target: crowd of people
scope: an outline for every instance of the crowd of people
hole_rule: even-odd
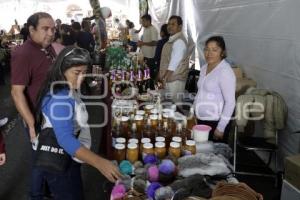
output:
[[[91,137],[87,122],[88,116],[86,109],[77,92],[83,80],[83,76],[91,64],[90,54],[94,51],[98,39],[102,40],[100,48],[105,50],[107,43],[107,35],[105,27],[105,18],[111,16],[110,10],[100,20],[99,25],[92,26],[90,22],[91,18],[84,19],[81,23],[73,21],[71,25],[63,24],[58,18],[55,22],[50,14],[42,12],[35,13],[28,18],[24,32],[24,43],[11,52],[11,94],[16,107],[24,122],[24,131],[29,141],[38,146],[38,132],[47,128],[53,130],[58,143],[72,159],[66,170],[60,172],[43,169],[35,166],[36,153],[33,149],[33,166],[31,174],[31,189],[30,193],[31,199],[43,199],[43,184],[47,182],[51,192],[55,199],[82,199],[83,193],[80,175],[80,163],[85,162],[94,167],[108,179],[112,182],[117,181],[121,175],[117,167],[108,160],[90,151]],[[162,25],[159,38],[157,29],[153,26],[151,16],[147,14],[141,17],[142,31],[139,38],[140,30],[136,30],[133,22],[126,20],[126,27],[119,28],[128,31],[129,44],[132,51],[136,51],[139,47],[150,70],[151,77],[156,83],[158,87],[166,90],[171,96],[172,101],[176,103],[182,101],[182,95],[185,91],[185,86],[189,70],[189,64],[188,43],[182,30],[183,22],[182,17],[174,15],[170,17],[167,24]],[[225,142],[228,135],[230,121],[235,105],[235,76],[230,66],[226,61],[226,48],[224,40],[221,36],[212,36],[205,43],[204,53],[207,64],[202,67],[198,84],[198,92],[195,98],[194,105],[197,117],[200,124],[207,124],[213,128],[210,134],[210,139]],[[3,157],[2,138],[0,133],[0,165],[5,163],[5,154]],[[64,84],[53,84],[62,80]]]

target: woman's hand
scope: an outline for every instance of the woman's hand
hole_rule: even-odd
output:
[[[98,163],[97,169],[111,182],[115,182],[122,177],[122,175],[119,171],[117,167],[110,161],[106,159],[102,158],[101,157],[101,162]]]
[[[225,133],[220,131],[216,128],[214,132],[214,134],[213,138],[216,140],[222,140],[224,135],[224,134]]]
[[[5,153],[1,153],[0,156],[0,166],[4,164],[5,164],[6,160],[6,154]]]

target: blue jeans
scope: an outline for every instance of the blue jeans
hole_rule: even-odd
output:
[[[50,190],[54,200],[83,200],[83,195],[82,182],[80,168],[81,164],[72,161],[70,166],[65,173],[60,173],[47,171],[33,166],[32,175],[31,192],[30,197],[31,195],[31,200],[43,200],[43,187],[44,181],[46,181]]]

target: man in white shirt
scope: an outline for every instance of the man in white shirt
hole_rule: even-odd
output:
[[[188,73],[189,64],[188,66],[189,57],[187,53],[187,41],[182,32],[182,20],[180,16],[170,16],[168,23],[168,32],[170,33],[170,37],[168,41],[164,46],[161,54],[161,58],[159,76],[159,81],[164,85],[166,90],[171,97],[174,102],[180,102],[184,93],[185,85]]]
[[[158,32],[156,28],[151,24],[151,16],[147,14],[141,17],[142,25],[144,27],[144,31],[141,39],[143,40],[137,42],[139,43],[137,44],[141,49],[142,52],[144,56],[144,60],[147,64],[150,69],[150,76],[152,77],[156,77],[157,71],[155,68],[154,62],[154,58],[156,46],[158,39]]]

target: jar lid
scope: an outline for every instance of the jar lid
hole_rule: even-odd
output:
[[[133,143],[138,144],[139,143],[138,139],[132,138],[130,139],[129,139],[128,143]]]
[[[179,148],[180,146],[181,145],[177,142],[171,142],[170,145],[170,147],[175,148]]]
[[[123,144],[116,144],[115,147],[115,149],[121,150],[125,149],[125,145]]]
[[[151,139],[150,141],[150,138],[142,138],[141,141],[142,144],[146,143],[150,143]]]
[[[169,113],[163,113],[163,118],[169,118]]]
[[[138,115],[144,115],[145,113],[145,111],[143,110],[137,110],[136,113]]]
[[[150,119],[153,120],[158,120],[158,115],[150,115]]]
[[[122,137],[118,137],[117,139],[116,137],[116,143],[120,143],[121,144],[126,143],[126,139]]]
[[[163,142],[156,142],[155,145],[155,147],[160,148],[164,148],[165,147],[165,143]]]
[[[143,116],[141,115],[136,115],[134,119],[138,121],[143,120]]]
[[[137,144],[135,143],[130,143],[127,145],[128,149],[137,149]]]
[[[179,143],[183,142],[182,141],[182,138],[177,136],[173,136],[175,137],[172,137],[172,141]]]
[[[196,142],[193,140],[187,140],[186,143],[186,145],[191,146],[195,146]]]
[[[144,143],[143,146],[143,148],[148,149],[149,149],[153,148],[153,144],[151,143]]]
[[[121,119],[122,122],[125,122],[129,120],[129,117],[125,116],[122,116]]]
[[[154,108],[154,105],[150,104],[149,104],[145,106],[145,109],[150,110]]]
[[[165,142],[165,137],[158,136],[157,138],[156,136],[156,142]]]
[[[151,110],[150,113],[153,114],[158,114],[158,109],[155,109],[155,108]]]

